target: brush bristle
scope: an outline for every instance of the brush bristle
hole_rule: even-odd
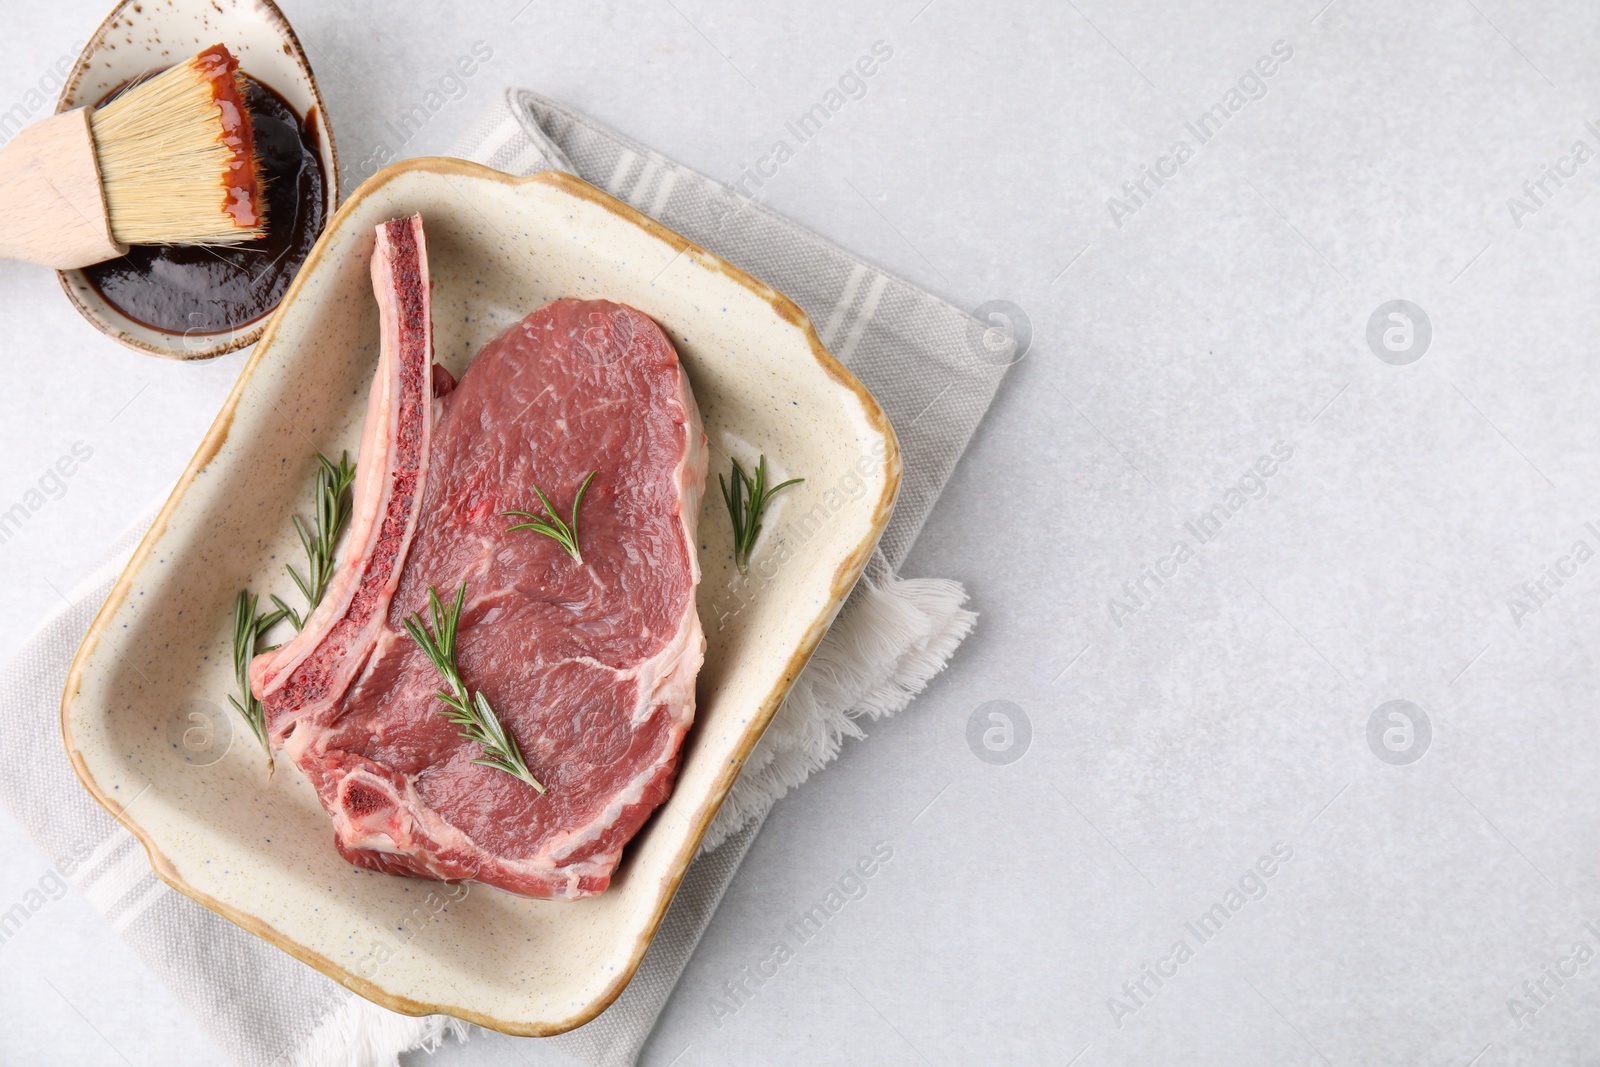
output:
[[[128,90],[91,113],[90,120],[113,237],[124,245],[229,244],[256,239],[264,234],[260,179],[250,118],[244,102],[243,81],[234,58],[220,43]]]

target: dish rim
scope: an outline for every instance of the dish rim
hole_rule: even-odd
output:
[[[359,186],[331,217],[271,318],[214,421],[91,623],[71,662],[62,695],[60,722],[63,741],[74,772],[89,794],[140,842],[157,876],[173,889],[319,971],[371,1002],[406,1015],[445,1014],[515,1036],[540,1037],[563,1033],[591,1021],[613,1003],[634,976],[711,823],[760,737],[857,581],[889,521],[903,473],[898,441],[886,414],[862,383],[825,347],[806,313],[786,296],[615,197],[573,175],[552,170],[521,177],[450,157],[419,157],[387,166]],[[836,567],[826,599],[790,655],[776,684],[760,702],[734,755],[720,771],[708,795],[690,815],[688,844],[667,871],[662,892],[623,965],[608,985],[588,1003],[560,1022],[531,1024],[497,1019],[467,1007],[430,1004],[392,993],[293,940],[257,917],[190,886],[145,830],[100,787],[73,740],[72,709],[88,661],[163,533],[176,505],[227,440],[241,395],[274,339],[283,310],[293,304],[304,283],[322,261],[332,234],[371,194],[398,177],[414,171],[495,181],[511,188],[542,183],[589,201],[710,269],[717,270],[770,305],[782,319],[801,331],[823,372],[855,395],[868,422],[884,439],[884,486],[873,508],[867,533]]]

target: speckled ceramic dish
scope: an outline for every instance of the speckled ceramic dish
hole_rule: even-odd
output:
[[[57,112],[96,103],[133,77],[174,64],[215,43],[224,43],[239,60],[241,70],[277,92],[317,135],[328,205],[338,205],[339,185],[337,153],[315,77],[292,27],[272,0],[123,0],[97,29],[67,77]],[[132,348],[172,359],[201,359],[232,351],[258,340],[269,316],[218,333],[202,323],[181,334],[153,328],[128,317],[104,298],[80,270],[58,272],[64,291],[80,313],[104,334]]]
[[[157,873],[174,887],[378,1003],[405,1013],[444,1012],[510,1033],[547,1036],[598,1015],[630,979],[715,812],[749,752],[855,581],[889,516],[901,473],[897,445],[879,405],[823,348],[809,322],[791,301],[597,189],[562,173],[517,179],[462,161],[424,158],[386,168],[354,193],[311,254],[200,449],[88,632],[62,697],[64,741],[84,786],[143,841]],[[709,644],[676,791],[628,847],[610,890],[580,903],[534,901],[475,886],[459,901],[435,884],[356,869],[336,855],[331,828],[310,786],[286,760],[269,782],[257,742],[227,708],[233,599],[240,587],[292,596],[283,564],[299,557],[288,516],[306,506],[316,450],[356,449],[378,344],[378,319],[368,273],[375,224],[414,211],[424,215],[432,273],[437,358],[459,376],[485,341],[538,306],[562,295],[627,302],[657,319],[682,353],[712,446],[712,471],[765,452],[775,478],[806,477],[774,504],[747,579],[736,577],[729,520],[714,484],[700,514],[700,611]]]

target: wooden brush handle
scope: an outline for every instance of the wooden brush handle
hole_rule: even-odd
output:
[[[78,108],[23,128],[0,152],[0,258],[18,259],[60,269],[78,268],[121,256],[128,250],[112,238],[87,108]]]

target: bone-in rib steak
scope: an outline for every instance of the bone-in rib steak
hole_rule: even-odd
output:
[[[383,347],[363,438],[350,539],[327,596],[295,640],[255,660],[251,683],[268,711],[271,735],[310,779],[334,822],[337,847],[352,862],[392,873],[479,881],[531,896],[577,898],[604,891],[627,841],[670,792],[684,735],[690,725],[704,641],[693,598],[699,574],[693,536],[708,461],[698,413],[675,351],[656,323],[632,308],[603,301],[560,300],[540,309],[487,345],[458,384],[432,373],[427,268],[419,218],[381,226],[372,270],[380,304]],[[474,764],[483,753],[439,713],[439,673],[403,629],[404,618],[425,608],[430,585],[447,601],[462,582],[466,589],[456,659],[468,687],[484,692],[547,795],[499,770]],[[508,532],[507,510],[539,511],[536,484],[565,519],[579,484],[597,470],[579,511],[581,565],[554,540],[531,531]]]

